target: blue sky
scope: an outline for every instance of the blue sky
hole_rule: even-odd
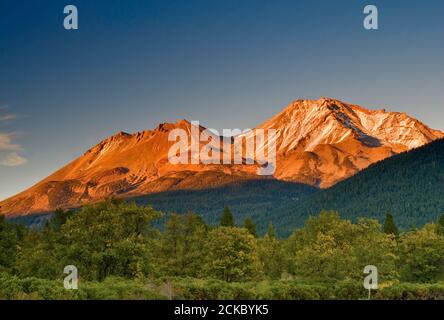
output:
[[[341,0],[337,1],[257,0],[155,0],[33,1],[0,0],[0,200],[25,189],[83,153],[86,149],[119,130],[133,132],[152,128],[161,122],[171,122],[181,119],[198,120],[205,126],[218,129],[253,127],[278,112],[294,99],[327,96],[373,108],[385,108],[409,113],[435,128],[444,130],[444,67],[442,60],[444,53],[444,0],[379,1]],[[366,4],[375,4],[379,10],[379,31],[368,31],[363,28],[363,9]],[[66,4],[75,4],[79,11],[79,31],[66,31],[63,27],[63,9]]]

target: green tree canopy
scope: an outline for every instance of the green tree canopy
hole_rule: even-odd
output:
[[[357,280],[362,278],[362,270],[367,265],[377,265],[381,280],[388,281],[397,278],[396,267],[396,258],[394,254],[395,244],[393,237],[380,232],[381,225],[376,220],[361,219],[355,224],[347,220],[342,220],[337,212],[328,212],[324,211],[318,216],[309,218],[304,228],[295,231],[288,241],[288,250],[291,256],[292,262],[290,270],[294,274],[319,281],[332,282],[340,280],[351,279]]]
[[[20,225],[16,224],[7,223],[5,217],[0,214],[0,271],[3,269],[9,270],[7,269],[14,267],[16,260],[17,253],[19,244],[25,232],[24,227]]]
[[[432,282],[444,279],[444,237],[439,235],[435,232],[436,226],[429,224],[418,230],[408,232],[400,236],[399,245],[400,265],[401,275],[404,280],[411,282]]]
[[[65,245],[66,252],[62,255],[66,261],[66,265],[71,264],[76,265],[84,278],[101,280],[110,275],[133,276],[143,267],[146,274],[150,271],[148,260],[151,252],[149,244],[150,240],[149,235],[155,232],[151,225],[154,220],[162,215],[149,206],[145,207],[140,207],[135,204],[117,200],[111,200],[98,204],[85,206],[61,227],[61,243]]]
[[[262,277],[262,268],[259,257],[257,240],[244,228],[228,227],[220,227],[211,231],[208,236],[206,247],[206,258],[205,269],[207,276],[230,282],[235,281],[246,281]]]
[[[192,276],[196,277],[202,274],[202,262],[205,254],[203,246],[204,246],[207,234],[207,227],[200,216],[194,213],[189,213],[180,215],[176,214],[172,214],[165,224],[164,231],[161,238],[161,253],[159,257],[162,265],[161,270],[163,274],[181,276]]]

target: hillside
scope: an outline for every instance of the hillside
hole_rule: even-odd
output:
[[[283,234],[288,234],[295,226],[301,226],[308,216],[318,214],[322,209],[339,211],[342,217],[354,220],[358,217],[367,217],[376,218],[383,221],[387,211],[392,213],[398,226],[405,229],[414,226],[418,227],[435,219],[444,212],[444,138],[414,150],[397,155],[373,165],[354,176],[330,188],[311,195],[292,205],[276,208],[270,213],[277,228]]]
[[[232,212],[238,225],[242,225],[245,218],[250,215],[256,223],[259,233],[265,232],[269,223],[276,220],[272,213],[274,208],[285,205],[290,205],[319,190],[306,185],[270,179],[259,179],[253,180],[249,179],[229,184],[225,186],[198,190],[182,190],[172,191],[138,197],[129,200],[134,200],[139,204],[151,204],[155,209],[160,210],[166,213],[184,213],[195,212],[201,215],[207,223],[214,225],[218,224],[224,207],[228,206]]]

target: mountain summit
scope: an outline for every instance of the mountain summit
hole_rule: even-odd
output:
[[[51,211],[57,208],[65,208],[76,207],[86,203],[98,201],[111,196],[127,197],[180,189],[203,189],[233,183],[240,180],[264,178],[256,176],[258,164],[173,164],[168,161],[168,151],[174,143],[167,140],[171,130],[180,129],[190,132],[191,128],[190,122],[183,120],[176,123],[164,123],[154,129],[132,134],[121,132],[102,141],[77,159],[29,189],[0,203],[0,211],[7,215],[21,215],[30,213]],[[297,100],[271,119],[260,125],[257,129],[275,129],[276,157],[275,179],[301,183],[323,188],[328,187],[352,175],[374,163],[396,154],[421,146],[444,136],[442,132],[432,129],[404,113],[390,112],[383,110],[368,110],[359,106],[344,103],[334,99],[323,98],[316,100]],[[200,132],[205,131],[204,127],[199,127]],[[200,142],[198,146],[202,147],[205,143]],[[223,138],[215,136],[213,138],[222,140]],[[254,131],[247,135],[255,135]],[[265,141],[265,146],[271,141]]]
[[[431,129],[419,121],[403,113],[391,112],[384,110],[368,110],[357,105],[347,104],[337,100],[328,98],[323,98],[316,100],[298,100],[294,102],[274,117],[258,127],[263,129],[274,128],[277,132],[277,169],[274,176],[279,179],[302,182],[324,188],[352,175],[373,163],[398,153],[406,151],[421,146],[444,136],[442,132]]]

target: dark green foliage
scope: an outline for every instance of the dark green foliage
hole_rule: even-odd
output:
[[[396,253],[396,242],[393,236],[382,233],[380,224],[376,220],[360,219],[355,224],[348,220],[342,220],[337,212],[324,211],[318,216],[309,218],[303,228],[295,231],[288,240],[288,251],[294,253],[290,262],[290,272],[316,282],[335,282],[339,280],[353,279],[355,280],[362,279],[362,271],[365,266],[372,264],[378,266],[379,281],[392,281],[398,278],[396,264],[397,260]]]
[[[352,177],[330,188],[313,194],[301,199],[298,203],[290,206],[285,205],[272,209],[270,215],[274,216],[273,222],[279,234],[286,236],[290,234],[296,226],[302,226],[305,220],[311,215],[317,215],[322,209],[340,211],[342,217],[356,221],[358,217],[368,217],[376,219],[382,223],[387,212],[391,212],[398,226],[402,230],[410,229],[412,225],[419,227],[431,221],[435,221],[444,211],[444,198],[443,194],[444,186],[444,140],[438,140],[425,146],[406,153],[399,154],[373,165]]]
[[[221,210],[224,206],[228,206],[238,221],[243,221],[248,215],[254,220],[257,226],[257,232],[261,235],[265,234],[270,221],[276,222],[280,218],[280,214],[276,215],[275,209],[283,206],[285,207],[300,201],[306,196],[319,190],[313,187],[301,184],[274,180],[275,179],[259,179],[238,182],[229,184],[223,187],[209,187],[203,190],[187,190],[173,191],[139,197],[134,199],[138,204],[150,204],[156,209],[166,213],[179,213],[195,212],[202,216],[208,225],[218,225],[220,222]]]
[[[151,227],[152,221],[161,215],[150,207],[141,207],[118,200],[111,200],[98,204],[86,206],[74,214],[69,213],[64,217],[62,211],[57,212],[42,231],[32,230],[24,239],[17,263],[18,274],[23,277],[37,276],[43,278],[55,279],[62,274],[65,265],[74,265],[81,271],[82,279],[101,280],[111,275],[129,277],[135,277],[141,274],[150,272],[154,264],[148,263],[151,253],[150,246],[155,230]]]
[[[249,231],[249,233],[255,237],[257,237],[256,225],[251,217],[247,217],[244,221],[244,223],[243,227]]]
[[[263,266],[264,274],[270,279],[280,279],[285,273],[289,271],[288,265],[292,257],[292,252],[287,251],[285,246],[286,242],[285,240],[280,240],[275,237],[273,232],[269,232],[260,240],[259,245],[260,258]]]
[[[220,226],[225,227],[232,227],[235,225],[234,220],[233,214],[232,213],[228,206],[224,207],[223,213],[221,217],[220,224]]]
[[[60,230],[61,227],[66,223],[68,219],[74,215],[74,211],[65,211],[62,209],[57,209],[51,217],[47,222],[48,226],[56,230]]]
[[[14,268],[16,261],[17,253],[20,242],[24,236],[25,230],[23,226],[16,224],[6,223],[4,216],[0,214],[0,271],[5,270],[10,270]]]
[[[74,213],[58,212],[44,228],[27,230],[21,226],[9,223],[0,218],[0,299],[237,299],[359,299],[367,297],[362,285],[364,266],[371,264],[378,267],[380,289],[372,296],[377,299],[423,299],[444,297],[444,236],[440,234],[439,223],[426,225],[422,228],[400,233],[398,237],[383,232],[379,221],[361,218],[354,222],[341,218],[338,212],[325,211],[308,219],[303,227],[294,231],[289,238],[276,238],[272,223],[263,238],[254,237],[248,228],[219,226],[215,227],[208,226],[201,217],[193,213],[169,215],[161,232],[152,228],[154,221],[160,219],[161,214],[150,207],[142,207],[117,200],[110,200],[103,203],[87,206]],[[68,291],[63,288],[63,268],[71,263],[79,269],[80,282],[78,291]]]
[[[117,300],[121,299],[142,300],[162,300],[167,298],[161,292],[161,290],[155,287],[150,283],[142,283],[136,280],[132,280],[110,277],[101,282],[82,281],[78,290],[66,290],[63,286],[63,279],[58,279],[54,280],[31,277],[22,278],[0,273],[0,300],[4,299],[15,300],[70,300]]]
[[[438,220],[437,223],[436,227],[437,229],[437,233],[442,236],[444,236],[444,214],[442,214]]]
[[[172,214],[165,224],[164,232],[162,234],[160,243],[159,260],[160,268],[159,273],[165,275],[176,275],[199,277],[202,273],[202,262],[205,256],[204,249],[204,240],[206,237],[208,229],[201,217],[193,213],[179,215]]]
[[[421,229],[407,232],[400,236],[399,245],[399,268],[402,279],[409,282],[435,282],[440,280],[444,280],[444,237],[436,233],[436,226],[428,224]]]
[[[397,236],[398,234],[398,230],[394,221],[392,214],[388,213],[386,216],[383,229],[384,233],[393,235]]]
[[[154,232],[151,226],[152,221],[160,217],[160,213],[149,207],[140,207],[117,200],[111,200],[98,204],[84,207],[64,224],[61,229],[59,242],[67,248],[64,256],[66,265],[72,264],[83,270],[82,276],[87,279],[103,279],[110,275],[123,276],[135,276],[140,272],[148,272],[150,267],[146,261],[149,257],[150,234]]]
[[[302,283],[296,280],[283,280],[252,282],[235,282],[229,283],[213,279],[171,278],[167,280],[151,281],[130,280],[118,278],[109,278],[102,282],[83,281],[78,290],[64,290],[60,280],[47,280],[35,278],[21,278],[0,273],[0,299],[26,299],[69,300],[84,299],[95,300],[163,300],[167,299],[194,300],[259,300],[263,299],[280,300],[315,300],[324,299],[355,300],[366,299],[368,293],[362,286],[362,282],[343,281],[330,285]],[[372,295],[372,299],[379,300],[444,300],[444,283],[426,284],[402,283],[380,289]]]

